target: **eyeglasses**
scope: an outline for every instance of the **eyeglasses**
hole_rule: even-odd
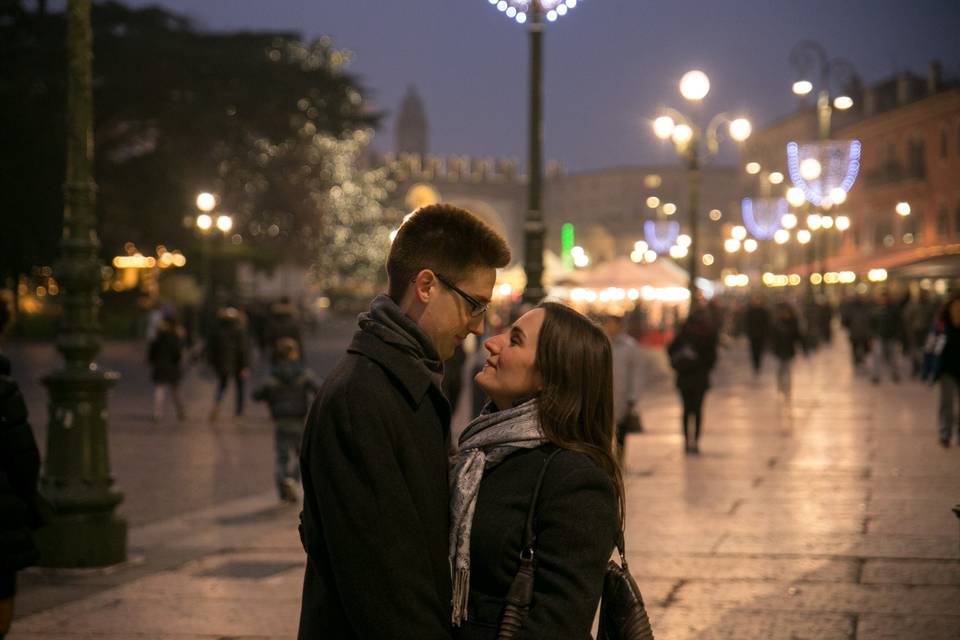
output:
[[[470,316],[475,318],[483,316],[488,310],[489,303],[483,303],[465,292],[459,288],[448,278],[440,274],[435,272],[437,279],[446,286],[455,292],[467,302],[471,305]]]

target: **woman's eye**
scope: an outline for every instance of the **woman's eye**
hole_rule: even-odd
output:
[[[515,337],[512,337],[510,341],[511,346],[515,345],[519,345],[520,343],[519,339]]]

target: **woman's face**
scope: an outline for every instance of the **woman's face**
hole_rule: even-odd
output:
[[[474,379],[500,410],[508,408],[516,401],[533,395],[539,391],[542,385],[540,374],[536,369],[537,342],[545,315],[544,309],[538,308],[526,313],[506,331],[487,340],[484,344],[490,355],[483,368]]]

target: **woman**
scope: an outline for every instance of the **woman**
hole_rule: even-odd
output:
[[[588,638],[602,590],[605,569],[620,530],[623,499],[622,482],[613,447],[611,346],[602,331],[578,312],[559,304],[546,303],[524,314],[509,330],[484,342],[490,356],[475,380],[491,399],[480,416],[469,424],[461,436],[451,475],[451,566],[454,572],[454,638],[461,640],[496,639],[504,609],[505,597],[519,567],[524,527],[534,488],[548,456],[559,449],[547,468],[536,506],[534,594],[531,607],[516,638]]]
[[[939,443],[945,448],[949,447],[952,433],[957,432],[958,444],[960,444],[960,424],[955,407],[960,396],[960,295],[954,295],[943,307],[938,318],[938,324],[942,329],[945,340],[938,358],[935,375],[940,384],[939,433]]]
[[[693,311],[668,348],[671,365],[676,372],[676,385],[680,393],[683,407],[682,426],[685,443],[685,453],[699,453],[698,441],[701,433],[703,401],[709,386],[710,374],[716,362],[717,356],[717,332],[714,322],[705,309],[700,308]],[[691,435],[689,424],[692,418],[694,422],[694,429]]]

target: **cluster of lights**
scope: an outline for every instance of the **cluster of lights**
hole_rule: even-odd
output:
[[[750,281],[749,275],[740,273],[742,274],[729,274],[724,277],[723,281],[725,286],[729,288],[740,288],[748,286]]]
[[[626,300],[634,301],[641,299],[649,301],[678,302],[689,298],[689,291],[682,287],[653,287],[648,285],[641,288],[624,289],[615,287],[599,290],[580,288],[571,289],[570,297],[573,302],[587,303],[602,302],[618,302]]]
[[[495,6],[499,11],[520,24],[526,23],[531,9],[531,2],[538,1],[541,10],[545,11],[546,21],[553,22],[564,16],[578,5],[578,0],[489,0],[490,4]]]
[[[636,242],[630,256],[631,260],[636,263],[651,263],[655,262],[658,256],[657,252],[649,248],[649,246],[645,241],[641,240]]]
[[[887,280],[888,275],[886,270],[881,268],[877,268],[869,270],[868,275],[868,280],[871,282],[883,282]]]
[[[197,216],[196,225],[200,230],[205,232],[211,229],[215,224],[217,229],[224,233],[229,232],[233,226],[233,219],[228,215],[220,215],[215,218],[206,213]]]
[[[186,257],[178,250],[168,251],[162,245],[157,248],[158,258],[151,256],[144,256],[139,251],[131,255],[115,256],[112,261],[112,265],[118,269],[151,269],[157,267],[162,269],[173,268],[180,268],[186,266]]]
[[[810,93],[813,89],[813,84],[808,80],[803,79],[793,83],[792,88],[793,93],[799,96],[804,96]],[[833,107],[839,110],[846,110],[850,108],[854,105],[853,99],[847,95],[839,95],[833,101]]]
[[[783,219],[787,214],[787,202],[782,199],[762,199],[755,202],[750,198],[745,198],[741,201],[743,222],[754,237],[765,240],[773,237],[777,230],[781,228]]]
[[[801,276],[795,273],[787,275],[785,274],[777,274],[770,272],[765,272],[762,277],[762,281],[765,286],[776,288],[790,286],[797,286],[801,284],[802,280]]]
[[[574,246],[571,250],[571,254],[574,264],[577,268],[584,268],[590,265],[590,260],[582,246]]]
[[[842,203],[856,179],[859,172],[862,146],[859,141],[853,140],[848,142],[838,141],[823,142],[804,145],[802,152],[799,145],[792,141],[787,144],[788,168],[792,182],[803,191],[806,200],[817,206],[829,206]],[[814,153],[828,159],[827,170],[816,157],[808,156],[801,161],[799,156]]]
[[[731,237],[726,240],[724,244],[725,251],[729,253],[734,253],[742,249],[748,253],[751,253],[757,250],[758,244],[754,238],[747,238],[747,230],[744,226],[736,225],[731,230]]]
[[[856,282],[856,274],[851,271],[840,271],[842,272],[813,273],[809,277],[811,284],[818,285],[822,283],[829,284],[851,284]]]

